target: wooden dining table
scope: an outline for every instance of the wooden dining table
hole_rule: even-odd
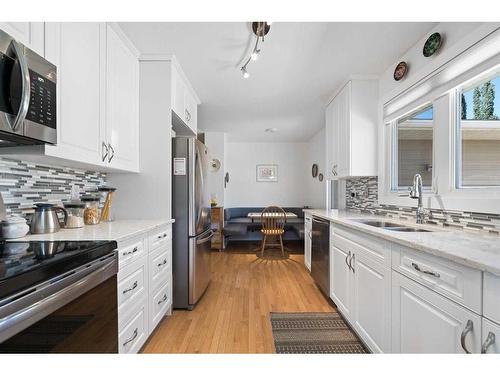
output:
[[[249,212],[247,216],[249,218],[252,220],[252,223],[255,222],[255,219],[259,219],[260,220],[262,216],[262,212]],[[299,217],[296,214],[292,212],[285,212],[285,216],[287,220],[290,219]],[[268,217],[281,215],[278,213],[264,213],[264,217]]]

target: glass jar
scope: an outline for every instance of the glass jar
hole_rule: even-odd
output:
[[[106,222],[110,222],[114,220],[114,217],[112,209],[112,202],[114,193],[117,189],[109,186],[103,186],[98,188],[98,190],[101,194],[101,197],[104,202],[103,207],[101,213],[101,221]]]
[[[84,213],[84,223],[87,225],[92,225],[99,224],[100,220],[100,215],[99,204],[100,198],[95,196],[85,196],[80,199],[84,202],[85,206]]]
[[[79,228],[83,227],[85,223],[84,221],[84,217],[85,203],[78,201],[64,202],[64,206],[68,214],[67,220],[64,228]]]

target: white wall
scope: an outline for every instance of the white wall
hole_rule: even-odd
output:
[[[305,173],[306,157],[308,148],[306,143],[254,142],[227,142],[226,147],[226,169],[230,177],[225,196],[225,207],[259,207],[272,205],[301,207],[308,204],[308,186]],[[278,164],[278,182],[256,182],[256,164]]]
[[[225,155],[226,133],[220,132],[205,132],[205,143],[209,151],[209,155],[210,159],[218,159],[221,163],[221,168],[216,172],[209,172],[208,179],[208,183],[210,198],[214,196],[220,206],[225,206],[225,200],[224,178],[225,172]]]
[[[325,144],[326,130],[323,128],[310,139],[306,146],[306,154],[305,177],[307,184],[307,205],[314,208],[325,208],[326,204],[326,177],[321,183],[318,178],[312,178],[312,164],[317,164],[319,168],[319,173],[322,173],[325,177],[326,157],[326,146]]]

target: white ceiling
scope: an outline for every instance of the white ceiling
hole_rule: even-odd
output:
[[[141,53],[168,53],[176,56],[202,103],[198,113],[198,126],[201,130],[227,132],[230,141],[306,141],[324,126],[324,105],[333,92],[352,74],[381,74],[400,56],[436,24],[433,23],[274,23],[262,46],[259,60],[248,67],[250,79],[243,79],[239,68],[253,46],[254,40],[250,30],[250,23],[120,23],[121,27]],[[264,129],[273,127],[279,130],[273,134],[266,133]]]

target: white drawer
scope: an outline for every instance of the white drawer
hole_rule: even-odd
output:
[[[152,294],[149,300],[150,304],[149,307],[150,317],[150,332],[152,332],[165,315],[169,309],[171,305],[171,283],[167,281],[162,287]]]
[[[472,269],[445,259],[413,250],[396,244],[393,247],[392,264],[392,268],[396,271],[418,282],[481,315],[482,305],[482,301],[481,297],[482,293],[481,271]]]
[[[154,290],[161,282],[167,280],[171,272],[171,246],[166,246],[168,247],[161,248],[156,252],[150,256],[149,263],[150,291]]]
[[[484,299],[483,306],[483,315],[498,324],[500,324],[500,277],[486,272],[485,271],[484,276],[483,299]],[[499,343],[500,341],[500,337],[498,337]]]
[[[123,309],[130,305],[134,303],[146,293],[145,287],[147,282],[146,277],[147,273],[146,270],[146,266],[144,262],[142,262],[137,269],[133,270],[130,274],[125,275],[119,273],[118,278],[119,278],[118,285],[118,302],[119,310]]]
[[[377,261],[391,268],[391,244],[385,241],[372,236],[368,236],[356,231],[351,231],[333,224],[331,227],[331,244],[338,247],[339,242],[345,246],[346,243],[353,243],[357,245],[357,251],[372,260]],[[345,250],[354,250],[344,247],[340,247]]]
[[[136,239],[133,241],[128,242],[122,246],[120,246],[118,250],[119,256],[119,265],[120,269],[132,263],[137,259],[145,255],[146,251],[145,250],[143,239]]]
[[[142,305],[120,332],[118,341],[119,345],[119,353],[137,353],[141,348],[147,339],[148,335],[147,312],[145,305]]]
[[[170,224],[168,227],[163,227],[158,230],[157,229],[154,233],[149,236],[149,247],[150,251],[153,251],[162,246],[170,242],[172,238],[172,229]]]

